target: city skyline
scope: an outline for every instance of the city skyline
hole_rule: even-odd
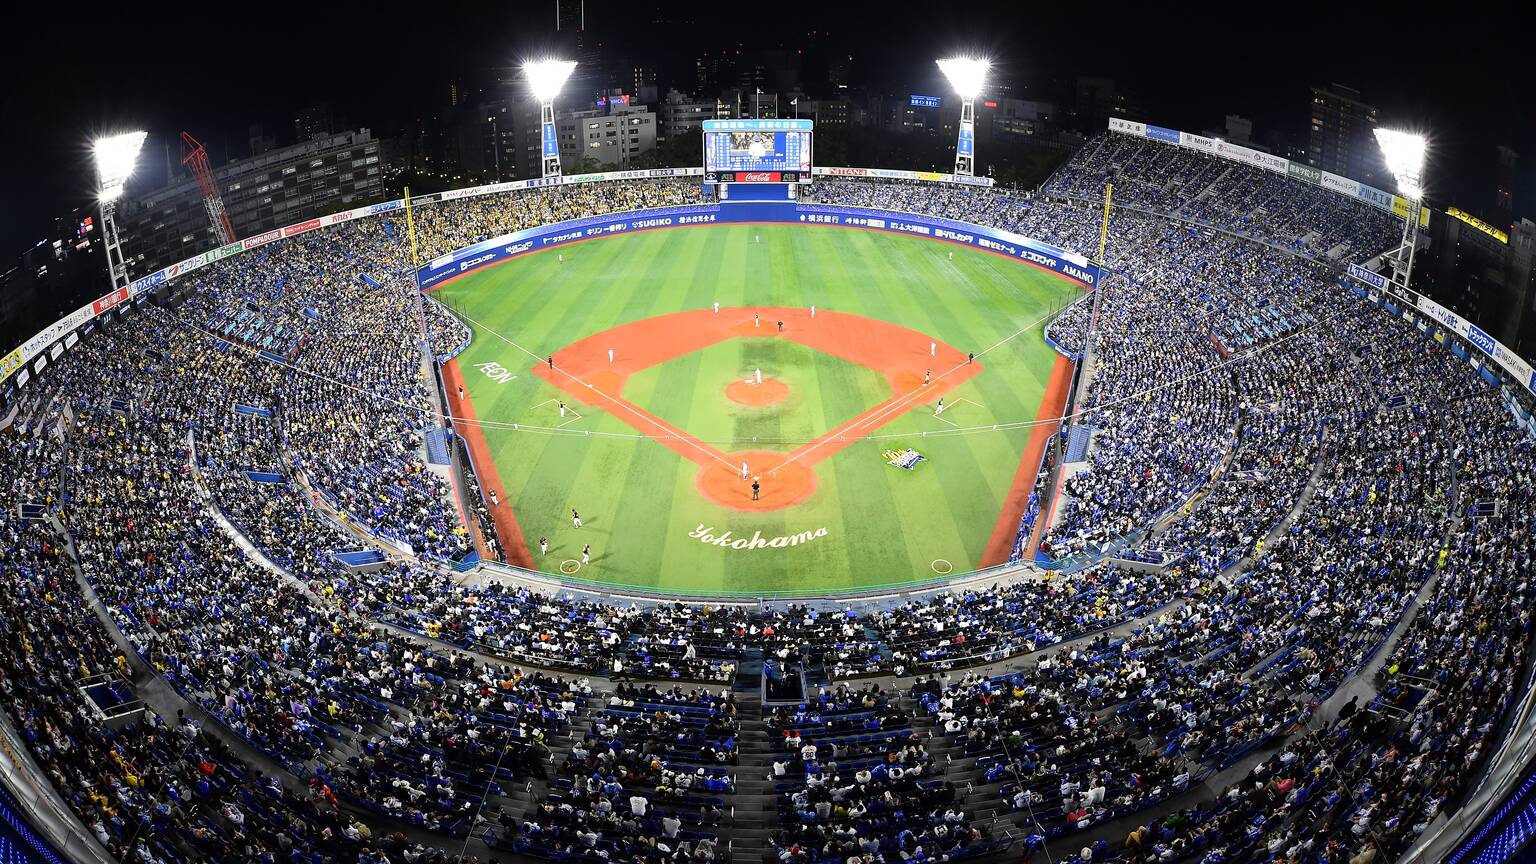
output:
[[[1020,10],[1001,4],[968,6],[964,21],[892,20],[869,4],[843,4],[793,27],[771,22],[736,26],[713,5],[669,2],[653,10],[617,3],[586,3],[587,41],[612,57],[652,59],[663,77],[706,53],[747,48],[803,48],[812,43],[853,54],[852,73],[860,85],[893,93],[933,78],[932,59],[952,48],[967,47],[995,58],[998,78],[1046,99],[1066,91],[1080,74],[1115,78],[1145,103],[1149,120],[1177,128],[1212,128],[1228,113],[1251,118],[1257,135],[1271,129],[1298,135],[1310,88],[1337,82],[1358,89],[1387,122],[1424,126],[1437,146],[1430,167],[1431,195],[1479,211],[1493,195],[1477,184],[1492,177],[1498,145],[1523,152],[1533,133],[1512,75],[1513,54],[1498,47],[1507,32],[1475,17],[1415,24],[1356,10],[1328,20],[1187,7],[1159,12],[1110,5],[1090,23],[1064,8]],[[231,134],[254,123],[280,130],[279,119],[323,101],[351,123],[385,137],[438,106],[450,82],[492,77],[502,63],[552,45],[556,0],[487,9],[466,5],[408,15],[355,2],[308,10],[297,40],[278,22],[262,23],[234,10],[209,9],[192,21],[155,6],[104,10],[24,43],[14,56],[5,127],[32,131],[6,141],[12,191],[23,205],[0,217],[0,253],[11,255],[55,215],[89,201],[90,179],[82,170],[84,142],[93,131],[131,126],[174,134],[184,128],[201,133],[211,152],[238,157]],[[176,46],[176,50],[123,51],[122,44]],[[1517,188],[1515,213],[1530,212]],[[1519,187],[1529,186],[1531,171],[1521,169]],[[388,56],[406,51],[407,63]]]

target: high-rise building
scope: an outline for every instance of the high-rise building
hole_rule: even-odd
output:
[[[276,148],[275,136],[266,134],[262,125],[258,123],[249,125],[248,132],[249,156],[259,156]],[[169,180],[172,175],[168,175],[167,180]]]
[[[823,99],[810,102],[802,100],[799,106],[801,117],[809,116],[813,118],[816,126],[821,129],[836,128],[847,128],[850,124],[850,102],[846,99]]]
[[[1501,341],[1513,343],[1518,333],[1520,318],[1518,306],[1524,305],[1520,287],[1511,283],[1511,244],[1507,232],[1455,207],[1448,207],[1444,218],[1434,219],[1429,247],[1422,266],[1416,266],[1418,290],[1475,324]]]
[[[1505,343],[1513,346],[1517,352],[1528,361],[1536,363],[1536,283],[1536,245],[1536,223],[1525,217],[1510,226],[1510,262],[1507,279],[1513,293],[1523,297],[1524,301],[1516,311],[1519,317],[1517,341]]]
[[[657,137],[657,117],[646,105],[610,101],[606,108],[569,112],[557,111],[556,121],[563,172],[570,174],[581,173],[591,167],[599,170],[607,168],[629,168],[642,154],[655,148]]]
[[[555,7],[555,32],[563,34],[576,34],[584,31],[584,0],[556,0]]]
[[[1110,117],[1116,117],[1131,120],[1147,120],[1145,108],[1136,96],[1124,88],[1114,79],[1091,76],[1078,76],[1075,85],[1075,113],[1078,126],[1092,135],[1104,130]]]
[[[335,132],[335,119],[330,104],[320,103],[298,112],[294,120],[295,140],[300,142],[328,136]]]
[[[64,216],[54,219],[46,236],[0,272],[0,350],[8,350],[46,325],[111,289],[106,273],[98,214],[92,209],[77,209]]]
[[[701,129],[704,120],[716,118],[717,104],[715,98],[701,98],[689,97],[674,89],[669,91],[659,107],[658,141],[663,141],[689,134],[694,130]]]
[[[658,78],[657,69],[655,65],[647,63],[638,63],[633,65],[633,79],[631,87],[628,92],[641,102],[647,104],[655,104],[659,101]]]
[[[1332,82],[1326,87],[1311,88],[1308,161],[1313,167],[1379,187],[1391,183],[1373,133],[1378,124],[1377,108],[1362,101],[1358,90]]]
[[[244,238],[382,197],[382,167],[378,142],[367,128],[309,140],[214,168],[214,177],[237,237]],[[131,275],[154,271],[217,245],[200,189],[189,174],[163,188],[123,199],[118,216]]]
[[[1496,185],[1494,204],[1494,217],[1496,224],[1503,228],[1509,228],[1513,221],[1513,202],[1512,198],[1516,166],[1519,154],[1508,146],[1500,145],[1497,149],[1498,156],[1497,160]]]

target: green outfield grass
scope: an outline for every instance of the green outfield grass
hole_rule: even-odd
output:
[[[829,592],[933,579],[936,558],[960,573],[977,568],[1029,436],[1028,428],[924,438],[923,433],[1035,418],[1055,358],[1036,326],[984,356],[985,371],[955,389],[942,419],[920,406],[877,430],[882,440],[856,443],[816,465],[817,492],[789,510],[746,514],[711,503],[695,488],[698,466],[654,441],[625,437],[568,437],[484,427],[496,467],[535,558],[538,538],[547,535],[553,549],[540,568],[552,573],[591,542],[594,560],[575,578],[677,593]],[[480,419],[525,424],[634,437],[635,429],[599,408],[575,406],[580,419],[558,419],[560,391],[531,372],[538,358],[614,325],[690,309],[755,305],[810,306],[884,320],[927,333],[963,351],[981,351],[1044,319],[1079,295],[1075,283],[1000,256],[915,237],[818,226],[718,226],[644,232],[588,242],[532,255],[457,278],[433,295],[471,321],[475,339],[458,360]],[[785,340],[737,338],[631,375],[622,394],[628,401],[722,449],[787,451],[892,396],[887,379],[871,370]],[[826,536],[787,549],[721,550],[688,537],[700,524],[741,536],[776,536],[826,528]],[[725,399],[724,386],[757,366],[790,386],[790,398],[775,406],[745,408]],[[929,458],[912,472],[885,465],[881,450],[913,446]],[[497,361],[517,376],[502,383],[487,379],[473,365]],[[586,524],[578,531],[568,521],[571,508],[580,509]]]

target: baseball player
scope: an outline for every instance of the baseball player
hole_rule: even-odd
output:
[[[582,563],[584,566],[590,563],[590,543],[584,545],[582,552]]]
[[[541,556],[547,555],[548,549],[548,542],[547,537],[540,536],[539,543]]]
[[[583,526],[583,522],[577,511],[573,507],[572,512],[572,521],[573,527],[579,529]],[[942,406],[942,399],[941,404]]]

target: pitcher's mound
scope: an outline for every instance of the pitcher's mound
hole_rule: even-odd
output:
[[[761,384],[749,383],[744,380],[736,380],[726,387],[726,396],[734,403],[751,406],[766,406],[776,404],[785,400],[789,394],[789,387],[776,379],[764,378]]]

